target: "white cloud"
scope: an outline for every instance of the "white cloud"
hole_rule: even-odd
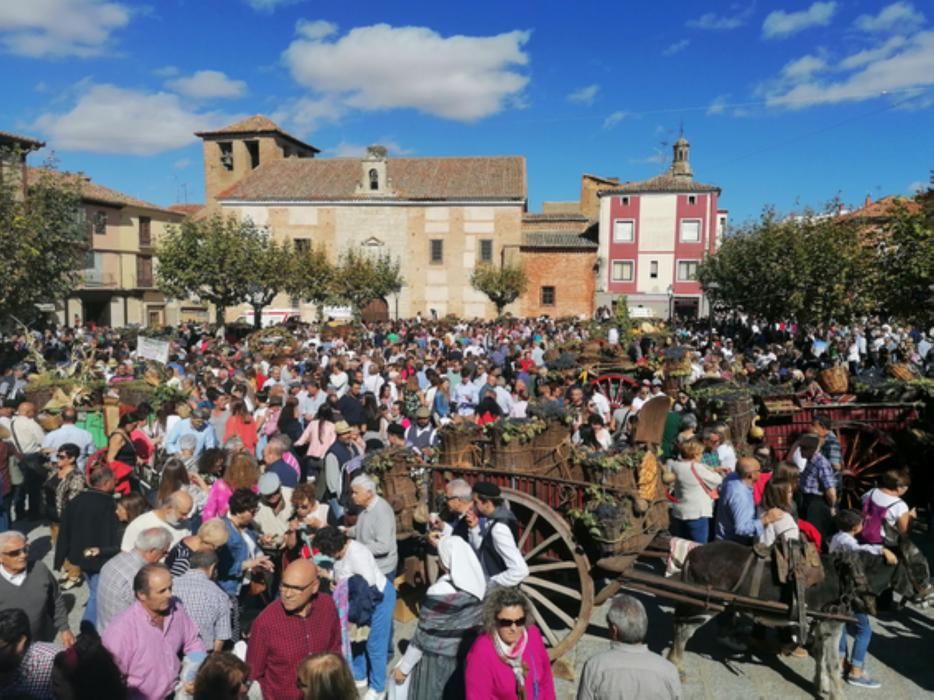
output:
[[[588,105],[592,104],[601,87],[597,84],[591,84],[574,91],[567,95],[566,99],[571,102],[587,104]]]
[[[629,113],[625,111],[616,111],[606,117],[603,123],[603,128],[612,128],[629,116]]]
[[[326,96],[320,99],[305,97],[292,99],[284,102],[277,111],[270,116],[273,121],[280,124],[289,123],[298,131],[302,133],[311,133],[324,124],[336,122],[343,117],[347,110],[345,106],[332,96]]]
[[[308,39],[313,40],[319,40],[335,34],[338,30],[338,26],[331,22],[323,20],[310,21],[302,19],[297,22],[296,27],[296,32]]]
[[[180,70],[174,65],[167,65],[155,69],[151,72],[154,76],[162,78],[170,78],[180,74]]]
[[[889,57],[897,50],[903,47],[907,41],[906,37],[898,35],[890,38],[880,46],[872,49],[868,49],[852,54],[841,61],[838,66],[841,70],[852,70],[875,62]]]
[[[3,0],[0,4],[0,46],[8,53],[37,58],[74,56],[85,57],[99,55],[107,50],[113,32],[125,26],[130,22],[131,11],[125,5],[115,2],[102,2],[98,0]]]
[[[200,70],[189,76],[181,77],[167,81],[166,86],[178,93],[194,99],[212,99],[240,97],[246,93],[248,87],[244,81],[231,79],[224,72],[213,70]]]
[[[728,95],[722,95],[715,98],[708,107],[706,113],[708,115],[716,115],[724,113],[728,106]]]
[[[797,12],[786,12],[782,10],[777,10],[770,13],[765,19],[762,26],[762,33],[764,38],[783,38],[812,27],[828,25],[837,9],[837,2],[830,1],[828,2],[815,2],[808,9]]]
[[[191,158],[182,158],[175,161],[173,165],[175,169],[186,169],[190,167],[192,163]]]
[[[678,53],[682,51],[687,48],[691,41],[687,39],[683,39],[670,45],[664,49],[662,53],[666,56],[670,56]]]
[[[334,146],[325,150],[326,154],[331,157],[350,158],[359,158],[366,154],[368,146],[342,141]],[[377,143],[387,148],[390,156],[397,156],[395,157],[410,155],[414,151],[402,147],[396,142],[390,139],[379,139]]]
[[[706,13],[695,19],[686,21],[686,26],[697,29],[708,30],[731,30],[736,29],[744,25],[748,20],[755,6],[751,5],[744,10],[734,15],[718,15],[713,12]]]
[[[652,155],[641,158],[634,159],[630,159],[629,163],[638,164],[644,164],[661,165],[669,162],[669,156],[665,151],[665,150],[659,147],[655,147]]]
[[[929,183],[921,181],[912,181],[908,186],[907,191],[913,195],[922,193],[927,192],[930,187]]]
[[[841,61],[836,68],[849,74],[836,81],[810,79],[790,86],[786,83],[765,91],[768,105],[797,109],[815,105],[872,99],[890,92],[896,92],[919,96],[926,90],[934,87],[934,31],[919,32],[896,49],[883,52],[869,60],[862,56],[854,62],[856,54]],[[921,100],[915,107],[927,106],[930,102]]]
[[[254,10],[262,12],[271,12],[280,7],[296,4],[303,1],[301,0],[246,0],[246,3]]]
[[[526,31],[514,31],[490,37],[443,36],[425,27],[395,27],[385,24],[354,28],[340,38],[312,39],[301,33],[284,52],[284,59],[295,80],[315,93],[315,103],[328,97],[342,109],[376,110],[411,108],[436,116],[459,121],[472,121],[492,115],[518,102],[530,78],[516,69],[528,65],[528,55],[523,49],[531,34]]]
[[[196,140],[195,131],[218,127],[239,119],[240,115],[228,115],[216,112],[194,112],[183,106],[178,96],[164,92],[148,93],[107,84],[97,84],[89,87],[70,111],[62,113],[45,112],[35,121],[34,128],[46,136],[52,146],[62,150],[139,155],[151,155],[181,147]]]
[[[808,54],[800,58],[787,63],[782,70],[782,75],[786,78],[793,81],[797,81],[808,78],[815,73],[826,70],[828,66],[824,58]]]
[[[912,31],[925,23],[925,16],[915,9],[911,3],[899,1],[882,8],[878,15],[860,15],[855,21],[856,28],[866,32]]]

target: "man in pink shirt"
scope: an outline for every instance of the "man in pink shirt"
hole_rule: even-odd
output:
[[[136,602],[129,608],[115,617],[107,627],[102,638],[103,644],[113,655],[120,669],[126,676],[132,697],[147,700],[162,700],[175,691],[181,667],[180,655],[206,651],[199,637],[199,629],[185,611],[172,596],[172,578],[168,568],[161,564],[147,564],[134,577],[133,586]]]

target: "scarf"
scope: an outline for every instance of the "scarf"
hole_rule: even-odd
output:
[[[492,634],[498,655],[503,662],[510,666],[516,681],[516,691],[518,700],[526,700],[525,687],[525,676],[529,671],[528,665],[524,663],[523,656],[528,640],[528,630],[524,629],[521,637],[512,647],[508,646],[495,630]]]

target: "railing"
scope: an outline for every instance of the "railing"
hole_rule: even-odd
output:
[[[112,287],[117,287],[117,281],[115,274],[94,269],[87,269],[82,271],[82,285],[87,288]]]

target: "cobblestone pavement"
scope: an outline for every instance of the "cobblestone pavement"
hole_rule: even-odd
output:
[[[760,658],[753,654],[736,654],[719,645],[715,639],[714,624],[708,624],[698,632],[688,645],[685,661],[684,699],[718,700],[766,698],[812,698],[813,659],[769,656]],[[934,609],[923,610],[909,607],[895,613],[889,613],[873,619],[874,635],[869,649],[868,672],[882,682],[881,690],[867,690],[847,685],[846,690],[849,698],[879,697],[905,699],[934,697],[934,665],[929,654],[934,646]],[[608,645],[604,606],[594,611],[589,630],[564,658],[577,675],[587,658]],[[665,652],[671,641],[671,608],[652,596],[637,594],[644,602],[650,618],[649,647],[656,652]],[[29,533],[32,557],[41,558],[51,567],[50,541],[47,527],[39,527]],[[73,626],[77,631],[88,590],[83,586],[64,594]],[[577,680],[560,680],[556,682],[559,700],[574,699]],[[396,624],[395,633],[396,644],[411,638],[415,623]]]

